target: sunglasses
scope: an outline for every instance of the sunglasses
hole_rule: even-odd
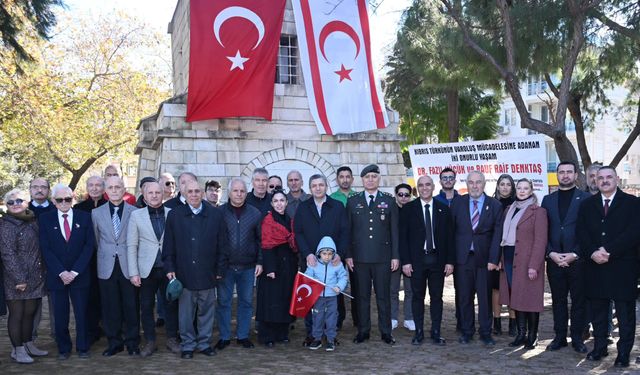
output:
[[[269,188],[272,189],[282,189],[282,186],[280,185],[269,185]]]
[[[7,206],[20,205],[22,205],[25,201],[21,199],[17,199],[13,200],[8,200],[6,203]]]
[[[54,198],[55,202],[59,203],[59,204],[63,202],[70,203],[74,200],[73,199],[72,197],[68,197],[64,198]]]
[[[166,181],[165,184],[165,186],[168,186],[175,185],[175,182],[171,181]]]
[[[455,176],[442,176],[440,179],[444,181],[451,181],[455,180]]]
[[[407,193],[398,193],[397,196],[405,198],[407,198],[411,196],[411,194]]]

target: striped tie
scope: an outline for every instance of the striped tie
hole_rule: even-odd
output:
[[[477,200],[473,200],[473,210],[471,220],[472,226],[472,230],[476,231],[475,230],[477,227],[479,222],[479,218],[480,214],[478,208],[478,202]]]
[[[114,207],[114,212],[112,216],[112,222],[114,229],[115,236],[116,240],[119,237],[121,228],[121,221],[119,216],[118,215],[118,211],[119,207]]]

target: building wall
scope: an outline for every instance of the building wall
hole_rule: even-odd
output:
[[[351,167],[355,176],[368,164],[375,163],[380,166],[382,178],[381,189],[389,192],[398,184],[406,180],[406,172],[400,150],[399,141],[403,139],[398,133],[398,114],[393,111],[387,111],[391,124],[385,129],[348,135],[320,135],[311,115],[301,71],[298,67],[299,77],[298,84],[275,84],[272,122],[254,118],[226,118],[189,123],[185,121],[186,109],[184,95],[161,105],[158,113],[141,121],[139,128],[139,142],[135,152],[140,155],[139,170],[139,179],[145,176],[156,176],[165,171],[175,175],[187,170],[195,173],[201,180],[216,179],[225,187],[230,178],[240,176],[249,181],[253,170],[258,167],[270,167],[284,178],[283,171],[300,168],[305,180],[313,173],[319,172],[327,176],[331,191],[337,189],[335,170],[345,164]],[[178,96],[187,92],[189,55],[189,0],[179,0],[169,28],[172,44],[174,94]],[[292,7],[288,0],[282,30],[285,35],[296,35]],[[357,177],[353,186],[361,187],[361,180]]]

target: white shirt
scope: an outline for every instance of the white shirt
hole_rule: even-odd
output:
[[[34,207],[40,207],[45,208],[49,206],[49,202],[50,201],[46,200],[41,204],[38,203],[34,200],[31,202]]]
[[[376,197],[377,197],[378,192],[377,190],[371,193],[365,191],[365,195],[366,199],[368,205],[371,204],[372,198],[371,200],[370,195],[373,195],[373,198],[374,202]]]
[[[64,213],[59,210],[57,210],[59,222],[61,233],[64,239],[66,239],[66,236],[64,228],[64,217],[61,215],[65,214],[68,215],[67,220],[69,224],[69,228],[70,228],[72,233],[73,213],[73,209],[68,209],[70,210],[65,213]],[[77,276],[78,272],[71,270],[70,272]],[[62,274],[61,272],[60,275]]]
[[[200,213],[203,207],[203,206],[202,202],[198,208],[195,208],[190,205],[189,206],[189,207],[194,215],[196,215]]]
[[[327,201],[326,194],[320,202],[319,204],[314,197],[314,203],[315,203],[319,218],[320,216],[321,218],[321,211],[323,204]]]
[[[67,214],[68,216],[67,218],[69,225],[70,230],[72,228],[73,218],[73,209],[68,209],[70,210],[65,213],[64,213],[59,210],[57,210],[61,234],[66,240],[66,236],[64,228],[64,219],[63,214]]]
[[[605,204],[605,199],[609,200],[609,206],[610,208],[613,201],[613,200],[617,191],[616,189],[613,194],[609,197],[608,198],[601,194],[603,208]]]
[[[188,204],[186,203],[186,199],[182,194],[181,196],[180,194],[179,199],[183,204]]]
[[[426,204],[430,204],[429,205],[428,211],[430,216],[431,230],[431,237],[434,248],[435,250],[435,243],[433,231],[433,198],[429,201],[425,201],[421,198],[420,198],[423,216],[423,223],[426,223],[425,211],[424,209]],[[425,241],[424,248],[427,249],[427,241],[425,238]]]

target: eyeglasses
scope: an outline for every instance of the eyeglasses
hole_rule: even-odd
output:
[[[22,205],[25,201],[21,199],[17,199],[13,200],[8,200],[6,203],[7,206],[20,205]]]
[[[444,176],[440,177],[441,180],[446,181],[451,181],[455,180],[456,177],[454,176]]]
[[[166,181],[165,184],[165,186],[168,186],[175,185],[175,182],[173,181]]]
[[[269,188],[272,189],[282,189],[282,186],[280,185],[269,185]]]
[[[54,198],[55,202],[59,203],[59,204],[63,202],[68,203],[70,203],[74,200],[73,199],[72,197],[66,197],[64,198]]]
[[[398,193],[397,195],[398,197],[407,198],[411,196],[411,194],[407,193]]]

